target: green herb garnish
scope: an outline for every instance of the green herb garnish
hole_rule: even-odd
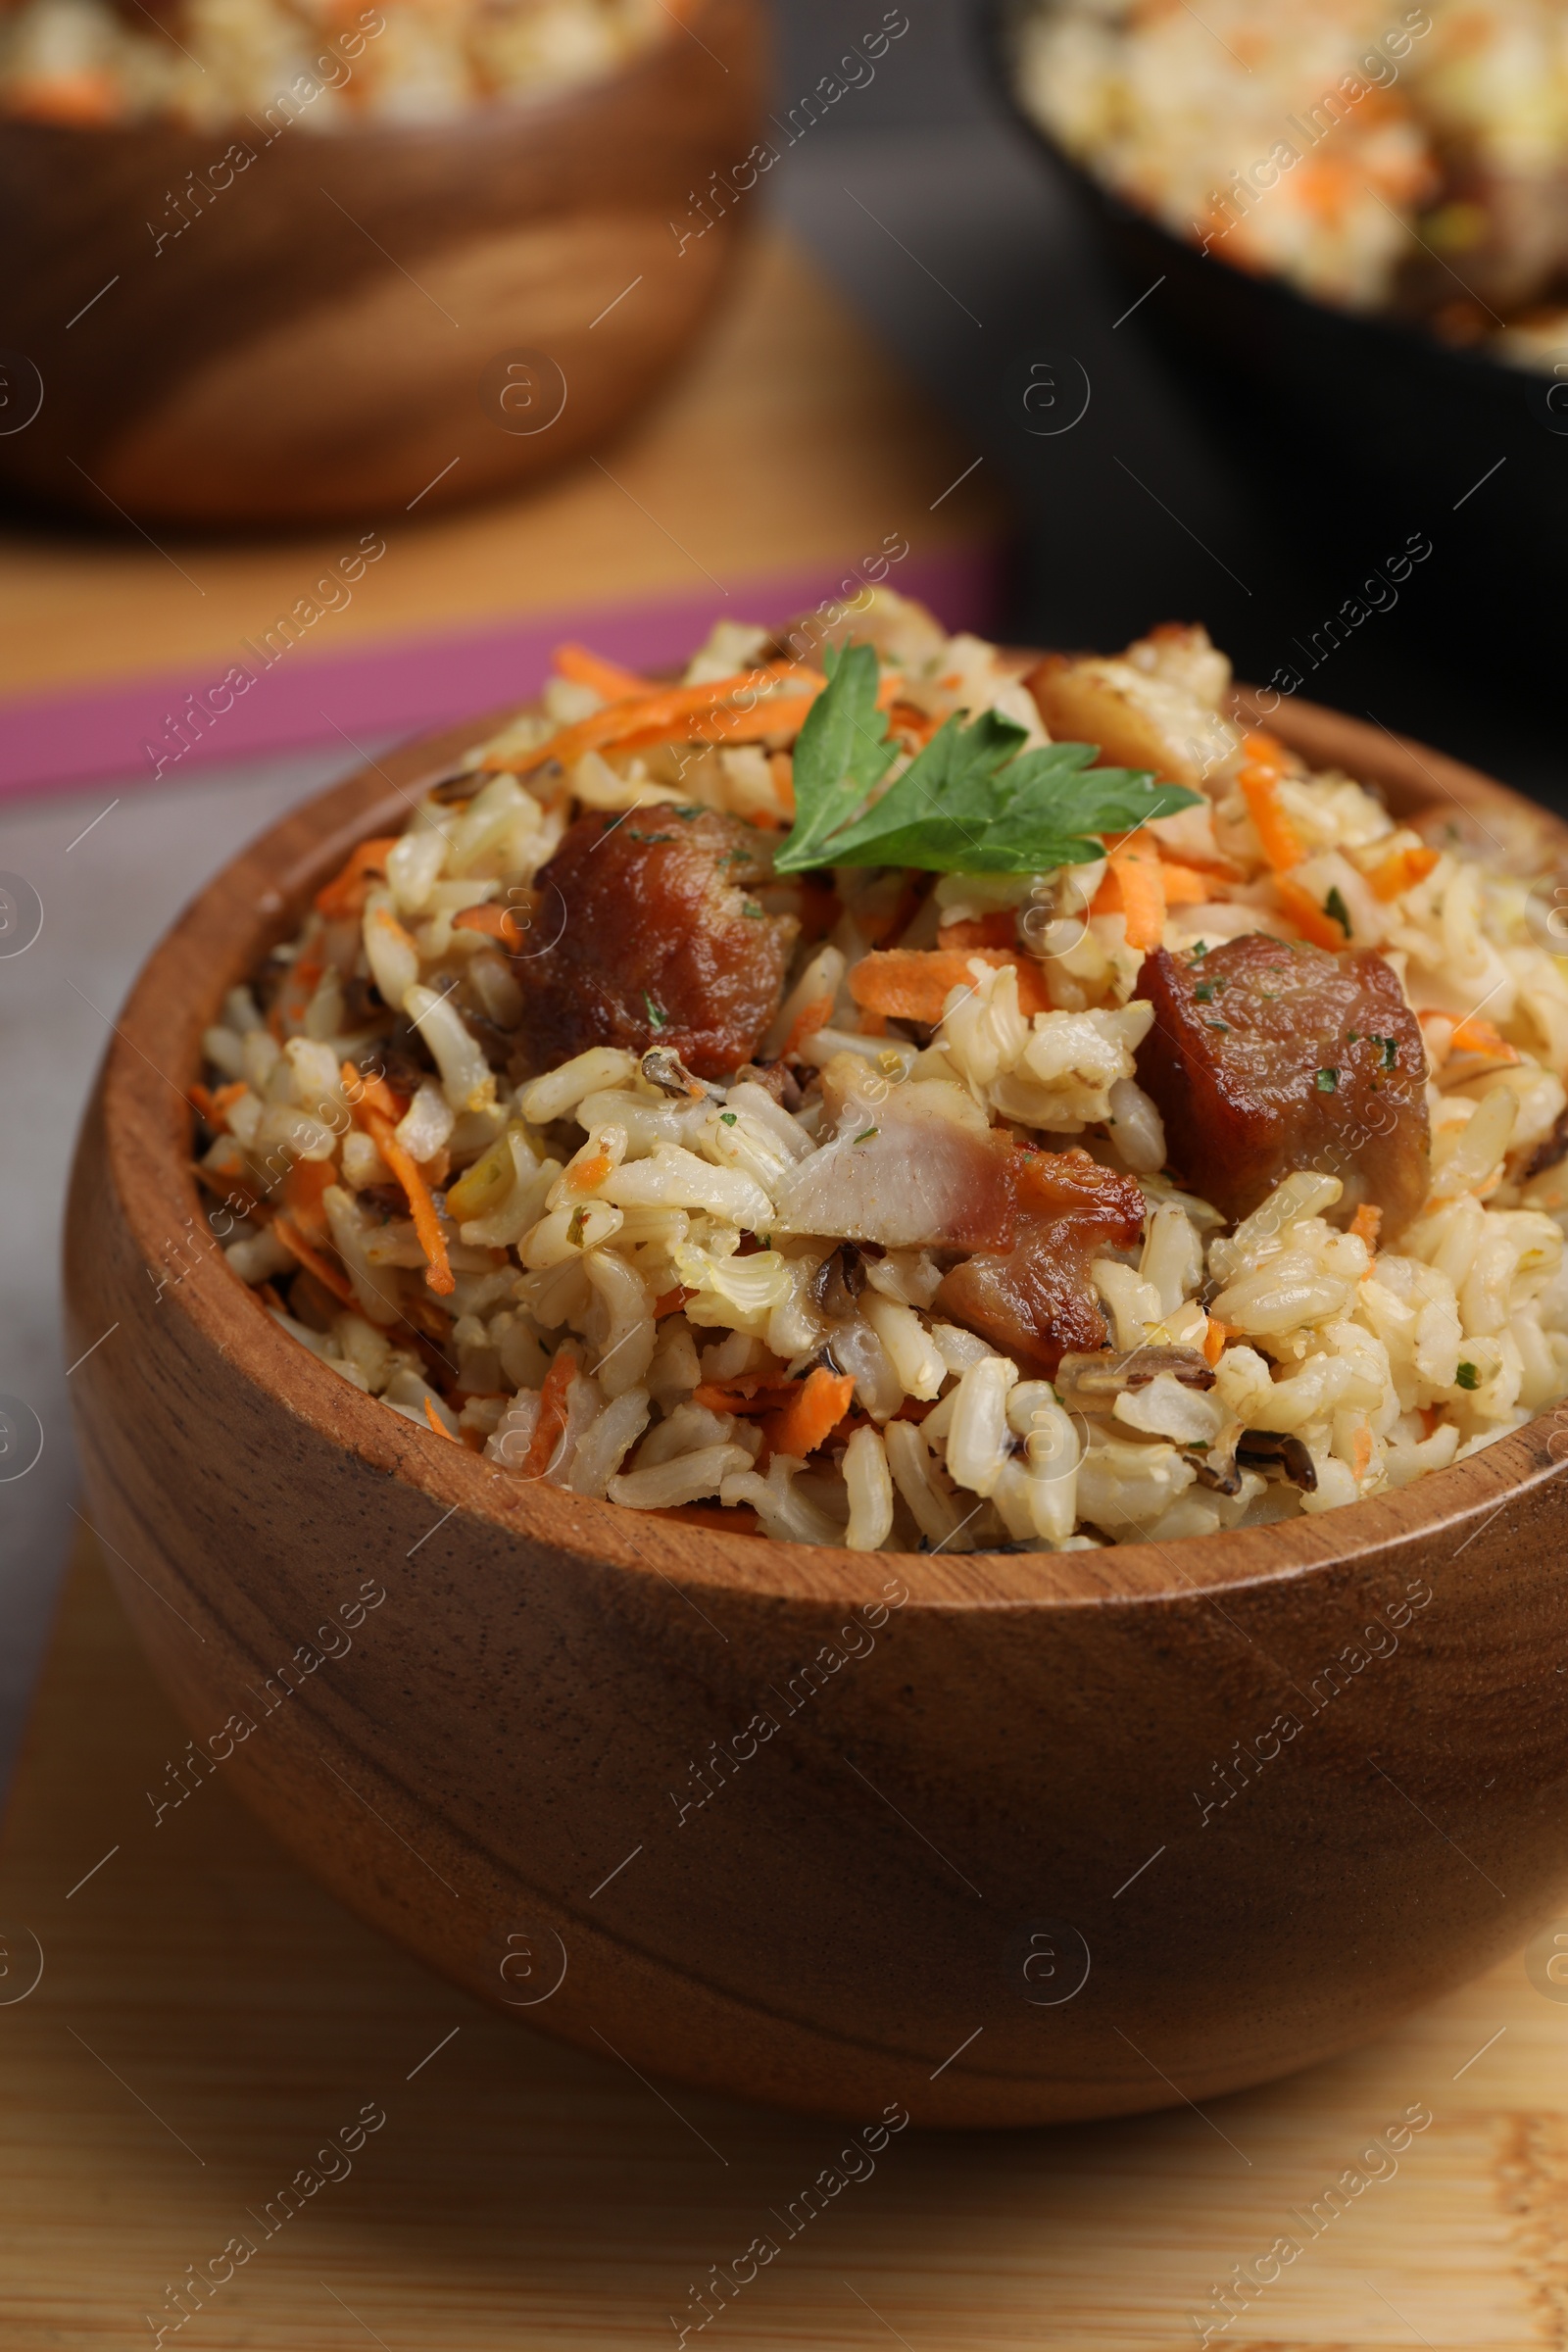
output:
[[[655,1031],[661,1031],[668,1025],[667,1016],[647,992],[643,991],[643,998],[648,1019]]]
[[[1352,925],[1348,910],[1339,887],[1334,885],[1330,890],[1324,903],[1324,911],[1330,918],[1339,923],[1347,939],[1351,935]]]
[[[728,1111],[720,1112],[720,1122],[731,1127],[738,1123],[738,1114]]]
[[[1315,1082],[1317,1091],[1327,1094],[1336,1093],[1338,1085],[1338,1070],[1334,1068],[1321,1068],[1316,1071]]]
[[[860,1144],[876,1136],[879,1132],[878,1127],[872,1126],[862,1131],[853,1139],[855,1144]]]
[[[1456,1385],[1466,1391],[1475,1391],[1480,1386],[1480,1374],[1478,1368],[1473,1362],[1463,1361],[1458,1364],[1455,1377]]]
[[[841,654],[826,652],[829,685],[812,706],[796,744],[793,766],[797,821],[774,859],[775,871],[788,873],[821,865],[901,865],[941,872],[1032,873],[1097,860],[1105,854],[1096,832],[1131,833],[1143,823],[1199,803],[1198,793],[1156,782],[1148,771],[1090,767],[1098,750],[1083,744],[1057,744],[1025,752],[1026,730],[991,710],[966,725],[958,714],[950,717],[899,779],[875,800],[870,799],[898,753],[876,705],[879,666],[872,647],[854,644]]]
[[[1386,1069],[1396,1067],[1397,1059],[1397,1041],[1392,1037],[1375,1040],[1381,1047],[1383,1054],[1383,1065]]]

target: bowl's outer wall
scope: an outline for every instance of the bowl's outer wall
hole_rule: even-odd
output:
[[[67,1224],[73,1352],[119,1325],[73,1380],[91,1503],[122,1599],[205,1759],[148,1792],[154,1811],[206,1770],[221,1771],[329,1886],[462,1983],[572,2040],[700,2083],[865,2120],[896,2098],[926,2124],[1026,2124],[1134,2110],[1256,2082],[1364,2037],[1522,1938],[1568,1885],[1565,1517],[1556,1423],[1543,1420],[1455,1470],[1349,1513],[1191,1544],[1044,1558],[858,1557],[720,1537],[516,1484],[359,1395],[281,1334],[215,1253],[189,1174],[189,1080],[204,1021],[387,797],[382,777],[363,777],[289,820],[212,886],[155,956],[130,999],[82,1132]],[[1370,771],[1369,733],[1324,712],[1286,708],[1276,726]],[[1546,821],[1429,753],[1423,769],[1523,828]],[[393,784],[412,785],[440,748],[390,761]]]
[[[734,173],[760,129],[765,38],[758,0],[699,0],[690,20],[614,74],[537,103],[490,104],[447,124],[367,127],[332,135],[247,122],[208,134],[159,124],[91,132],[0,121],[0,212],[12,227],[6,340],[41,372],[43,407],[27,429],[0,437],[0,482],[112,521],[100,489],[138,515],[204,524],[398,515],[437,469],[462,459],[422,510],[559,465],[635,408],[683,349],[720,282],[734,240],[735,217],[693,209],[711,172]],[[548,428],[522,434],[514,402],[504,416],[487,373],[499,357],[543,350],[565,376],[565,406]],[[591,321],[640,274],[644,282],[594,328]]]

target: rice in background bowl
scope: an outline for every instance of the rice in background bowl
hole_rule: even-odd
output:
[[[1276,275],[1326,304],[1420,319],[1452,345],[1483,345],[1496,358],[1549,372],[1568,345],[1568,21],[1544,0],[1434,0],[1430,8],[1380,7],[1369,1],[1225,0],[1200,14],[1154,0],[1048,0],[1011,18],[1014,89],[1032,120],[1102,182],[1208,255],[1249,273]]]
[[[670,13],[655,0],[396,0],[361,9],[322,0],[188,0],[164,23],[107,0],[12,0],[0,13],[0,116],[91,128],[159,120],[200,130],[238,124],[279,106],[313,131],[331,133],[367,120],[388,124],[446,121],[490,98],[547,95],[605,74],[670,31]]]

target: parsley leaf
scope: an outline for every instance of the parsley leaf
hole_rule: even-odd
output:
[[[1351,937],[1352,925],[1349,913],[1342,893],[1337,885],[1331,888],[1324,903],[1324,911],[1328,917],[1339,923],[1346,937]]]
[[[867,799],[896,756],[876,707],[877,663],[872,648],[857,645],[829,663],[830,684],[814,703],[797,744],[793,767],[798,820],[773,862],[780,873],[820,865],[901,865],[941,872],[1034,873],[1096,860],[1104,854],[1096,833],[1124,832],[1197,803],[1200,796],[1181,787],[1157,784],[1148,772],[1091,766],[1096,747],[1061,743],[1024,752],[1027,731],[991,710],[966,725],[958,714],[950,717],[899,779],[867,806]]]
[[[1457,1365],[1455,1378],[1457,1386],[1466,1391],[1474,1391],[1480,1386],[1480,1376],[1478,1368],[1473,1362],[1463,1361]]]
[[[797,739],[792,766],[797,816],[791,833],[774,858],[775,872],[798,871],[832,861],[824,849],[829,836],[856,814],[896,757],[897,745],[888,737],[885,716],[875,708],[880,670],[874,648],[857,643],[841,652],[829,646],[824,657],[830,684],[814,701]]]

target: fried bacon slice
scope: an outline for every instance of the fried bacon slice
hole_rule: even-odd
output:
[[[1013,1156],[1016,1237],[1009,1250],[979,1252],[947,1273],[935,1300],[940,1310],[982,1336],[1020,1365],[1054,1375],[1064,1352],[1100,1351],[1107,1346],[1107,1328],[1091,1274],[1092,1260],[1109,1246],[1132,1249],[1142,1236],[1146,1203],[1138,1184],[1075,1149],[1064,1152],[1017,1150]]]
[[[1364,1202],[1382,1209],[1384,1236],[1397,1234],[1419,1209],[1428,1190],[1430,1143],[1424,1044],[1393,967],[1376,952],[1335,955],[1317,947],[1250,933],[1188,957],[1157,949],[1145,957],[1136,993],[1153,1004],[1155,1019],[1137,1056],[1138,1078],[1164,1117],[1170,1162],[1190,1187],[1234,1220],[1250,1214],[1286,1174],[1304,1168],[1336,1175],[1346,1188],[1337,1213],[1348,1218]]]
[[[596,1045],[617,1046],[639,1054],[653,1047],[667,1048],[700,1078],[726,1077],[753,1054],[777,1008],[798,924],[794,915],[768,913],[751,893],[771,874],[766,837],[727,812],[659,802],[618,818],[592,812],[577,818],[537,879],[541,933],[561,924],[559,936],[544,953],[518,957],[513,965],[526,998],[524,1028],[534,1068],[546,1070]]]

